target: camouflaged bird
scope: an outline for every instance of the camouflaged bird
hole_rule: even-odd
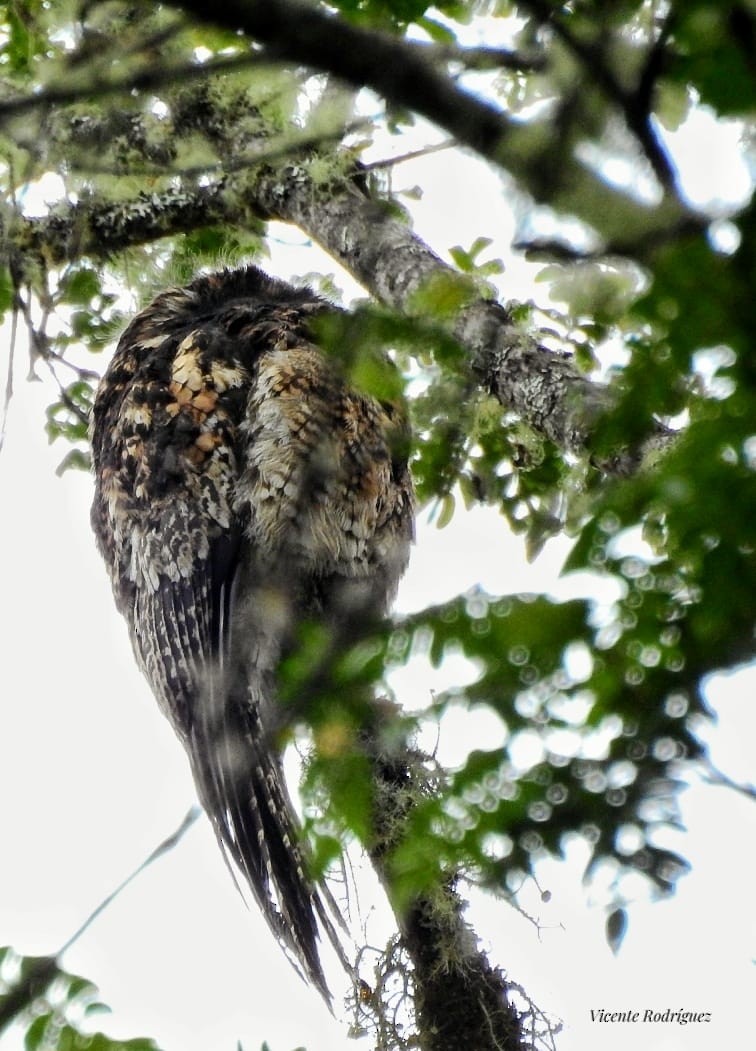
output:
[[[226,855],[246,879],[276,937],[307,977],[329,998],[317,948],[319,925],[338,946],[331,896],[309,878],[275,743],[280,718],[274,695],[274,673],[289,635],[301,619],[317,616],[333,623],[385,611],[407,562],[413,527],[413,494],[405,456],[395,438],[406,428],[400,411],[346,386],[336,365],[311,341],[310,320],[332,307],[307,289],[296,289],[251,267],[199,277],[187,287],[165,290],[127,326],[94,403],[92,438],[96,488],[91,521],[109,571],[118,607],[127,619],[136,657],[159,702],[187,750],[199,795]]]

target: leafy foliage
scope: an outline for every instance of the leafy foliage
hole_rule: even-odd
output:
[[[412,23],[417,23],[431,34],[441,35],[441,27],[438,22],[425,14],[431,7],[442,14],[455,19],[466,20],[469,15],[465,4],[457,0],[446,0],[430,5],[424,0],[339,0],[334,6],[349,19],[369,26],[387,29],[402,30]]]
[[[151,1039],[141,1038],[118,1040],[92,1030],[91,1018],[109,1010],[98,998],[96,986],[87,979],[68,973],[59,967],[55,959],[20,956],[7,946],[0,949],[0,1017],[6,1022],[10,1001],[18,997],[20,989],[26,994],[21,998],[23,1009],[15,1015],[23,1027],[25,1051],[132,1051],[157,1051],[157,1046]]]

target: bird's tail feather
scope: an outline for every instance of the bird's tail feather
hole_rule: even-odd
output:
[[[328,1004],[331,1000],[318,952],[319,928],[328,936],[346,970],[351,971],[335,923],[345,928],[339,909],[325,886],[318,887],[307,873],[306,861],[299,840],[298,822],[286,787],[280,760],[263,720],[264,696],[259,686],[248,682],[235,686],[210,684],[211,704],[197,704],[190,743],[193,771],[203,805],[207,812],[232,873],[239,872],[249,886],[270,927],[296,969],[316,986]]]

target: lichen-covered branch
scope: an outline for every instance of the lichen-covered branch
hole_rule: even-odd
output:
[[[304,64],[313,69],[332,73],[355,88],[369,86],[390,102],[406,106],[411,98],[411,108],[446,129],[461,143],[492,159],[497,159],[502,141],[509,131],[509,120],[503,112],[460,87],[433,67],[422,47],[350,23],[315,6],[290,0],[230,0],[222,5],[202,0],[182,0],[174,5],[206,22],[244,32],[267,47],[269,56]]]
[[[102,259],[135,244],[142,244],[214,223],[251,226],[263,218],[275,218],[295,224],[313,238],[350,271],[377,300],[403,314],[421,316],[424,296],[442,281],[452,285],[461,307],[447,318],[448,329],[469,354],[470,364],[480,384],[533,428],[561,448],[573,452],[589,452],[591,432],[598,418],[611,404],[607,390],[580,374],[569,357],[544,348],[498,303],[478,296],[467,279],[441,260],[384,202],[371,200],[349,179],[323,189],[314,184],[305,164],[276,169],[261,165],[245,180],[224,179],[204,186],[144,194],[132,201],[114,204],[87,201],[60,209],[47,217],[19,220],[9,233],[7,249],[16,260],[31,252],[52,266],[84,256]],[[638,451],[621,453],[601,466],[611,473],[626,474],[638,464]],[[668,438],[662,431],[651,440],[663,446]]]
[[[4,256],[10,259],[21,274],[26,270],[25,260],[40,259],[50,266],[57,266],[86,256],[101,261],[133,246],[145,244],[219,222],[234,223],[235,199],[222,180],[207,185],[172,188],[161,192],[141,193],[134,199],[116,203],[99,200],[84,200],[74,204],[60,205],[46,216],[32,218],[16,217],[5,232],[0,247]]]
[[[256,175],[247,198],[255,213],[292,222],[308,233],[347,268],[380,302],[404,314],[420,315],[424,297],[442,282],[454,287],[460,308],[448,318],[448,330],[468,350],[471,366],[481,385],[534,429],[566,451],[588,452],[592,430],[600,415],[612,406],[607,388],[596,385],[578,371],[568,356],[549,351],[512,319],[510,312],[498,303],[474,293],[466,278],[442,261],[385,203],[369,200],[353,184],[345,183],[338,192],[318,193],[304,166],[289,166],[286,170]],[[623,474],[633,470],[642,454],[636,451],[618,453],[611,461],[600,464],[607,471]],[[657,445],[668,442],[662,431],[651,440]]]
[[[486,159],[497,163],[521,182],[535,200],[584,218],[588,201],[590,221],[607,245],[626,238],[628,229],[640,240],[663,229],[673,229],[695,216],[678,189],[672,165],[656,133],[647,103],[652,94],[649,79],[657,69],[658,40],[650,42],[645,68],[652,70],[635,93],[620,91],[616,77],[602,61],[599,71],[591,63],[591,49],[582,49],[577,57],[585,64],[589,78],[601,80],[601,71],[607,99],[636,137],[660,183],[662,193],[658,202],[640,201],[597,174],[574,153],[582,137],[581,111],[576,99],[572,119],[564,111],[523,122],[465,89],[437,63],[433,64],[424,46],[359,26],[321,8],[294,0],[234,0],[221,6],[204,0],[169,0],[174,5],[213,25],[241,31],[264,46],[267,57],[300,64],[310,69],[331,73],[354,88],[370,87],[389,103],[420,114]],[[516,58],[523,69],[543,66],[544,53]]]
[[[403,942],[411,961],[417,1034],[421,1051],[455,1051],[469,1048],[478,1051],[521,1051],[525,1045],[520,1017],[509,999],[507,982],[502,971],[492,966],[478,945],[476,935],[464,918],[464,903],[455,890],[454,879],[451,875],[427,892],[419,894],[403,909],[396,910]],[[428,774],[420,758],[405,744],[397,745],[395,729],[388,735],[381,732],[385,713],[376,706],[374,723],[365,737],[365,750],[371,763],[374,792],[373,839],[368,851],[372,862],[391,899],[395,899],[395,879],[392,867],[392,852],[406,835],[406,826],[412,812],[428,790]],[[385,748],[386,740],[393,740],[393,747]]]

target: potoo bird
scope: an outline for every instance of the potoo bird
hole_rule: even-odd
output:
[[[334,625],[385,611],[405,567],[413,528],[413,494],[401,435],[406,426],[400,409],[349,387],[336,364],[313,343],[311,319],[333,308],[308,289],[295,289],[251,267],[208,275],[158,295],[125,329],[95,398],[92,437],[96,488],[91,521],[140,666],[187,752],[199,795],[225,853],[249,885],[278,941],[328,1000],[317,944],[319,927],[338,945],[330,896],[310,878],[276,743],[281,714],[275,695],[275,670],[298,622],[317,616]]]

